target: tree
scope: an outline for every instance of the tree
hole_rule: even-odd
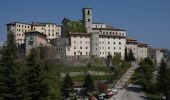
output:
[[[17,56],[17,48],[15,43],[14,34],[11,32],[9,32],[7,36],[7,45],[3,47],[2,54],[0,61],[0,100],[21,100],[23,99],[21,94],[22,89],[20,87],[20,80],[18,76],[19,76],[17,72],[17,65],[15,61],[17,57],[16,54]]]
[[[141,66],[135,71],[135,75],[137,75],[132,78],[137,80],[133,80],[135,81],[141,85],[147,92],[151,92],[150,89],[151,91],[150,87],[151,89],[150,85],[151,86],[153,82],[152,81],[153,77],[153,73],[154,69],[153,62],[150,60],[152,59],[146,58],[145,59],[141,61],[139,65]]]
[[[170,100],[170,81],[167,81],[167,87],[168,85],[166,94],[167,100]],[[170,68],[168,68],[168,79],[166,80],[170,80]]]
[[[128,57],[128,61],[135,61],[134,53],[133,53],[132,49],[129,49]]]
[[[121,61],[121,54],[119,53],[115,53],[113,59],[113,65],[118,66],[120,65]]]
[[[105,62],[106,62],[106,66],[109,67],[110,67],[110,65],[112,60],[112,56],[109,54],[106,59]]]
[[[107,86],[102,82],[97,82],[97,88],[100,93],[102,93],[106,92],[107,88]]]
[[[38,48],[34,48],[32,49],[31,50],[30,55],[27,57],[26,62],[26,69],[24,75],[25,75],[26,83],[26,99],[32,100],[36,100],[47,99],[47,98],[49,94],[49,89],[48,84],[44,82],[45,77],[43,71],[43,67],[42,69],[43,64],[42,60],[40,56],[40,52]]]
[[[167,90],[168,92],[168,87],[169,87],[167,83],[168,83],[169,79],[168,81],[168,69],[166,64],[164,60],[162,59],[160,64],[157,77],[158,85],[159,92],[163,95],[166,95]]]
[[[95,86],[90,74],[88,74],[85,76],[84,85],[84,86],[86,93],[91,92],[95,90]]]
[[[129,61],[128,56],[127,47],[125,47],[124,59],[127,61]]]
[[[69,92],[70,94],[73,90],[73,83],[71,78],[68,73],[67,75],[66,73],[66,77],[65,75],[64,80],[62,84],[61,91],[62,95],[66,97],[66,98],[69,97]]]

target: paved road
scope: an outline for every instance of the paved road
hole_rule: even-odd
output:
[[[127,87],[127,89],[120,90],[118,95],[117,95],[115,100],[148,100],[146,96],[145,96],[143,92],[141,92],[141,90],[140,86],[131,84]],[[114,100],[113,98],[112,100]]]

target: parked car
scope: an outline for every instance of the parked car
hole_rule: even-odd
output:
[[[112,91],[112,92],[114,95],[118,94],[118,90],[113,88]]]

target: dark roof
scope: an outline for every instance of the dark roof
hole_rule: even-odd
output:
[[[28,31],[30,32],[25,32],[25,34],[38,34],[43,36],[46,37],[46,35],[40,32],[36,31]]]
[[[125,40],[128,42],[137,42],[137,40],[136,39],[128,38]]]
[[[11,22],[6,24],[7,25],[15,25],[17,23],[30,25],[32,24],[21,22]]]
[[[55,23],[43,22],[32,22],[32,25],[38,25],[43,26],[47,24],[51,24],[59,26],[60,26],[62,25],[58,25]]]
[[[141,47],[149,47],[148,44],[144,43],[138,43],[138,46]]]
[[[93,9],[90,7],[86,7],[81,10],[88,9]]]
[[[122,31],[126,31],[126,30],[115,28],[92,28],[95,30],[109,30]]]

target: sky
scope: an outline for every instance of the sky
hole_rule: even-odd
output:
[[[170,49],[170,30],[169,32],[170,26],[170,0],[0,0],[0,41],[5,41],[7,32],[6,31],[6,24],[14,21],[30,23],[33,21],[40,22],[51,22],[55,23],[60,24],[64,17],[76,20],[82,19],[81,9],[85,7],[89,7],[93,8],[93,21],[96,22],[106,23],[114,27],[127,30],[127,37],[134,38],[141,42],[148,43],[151,47],[158,48],[166,48]]]

